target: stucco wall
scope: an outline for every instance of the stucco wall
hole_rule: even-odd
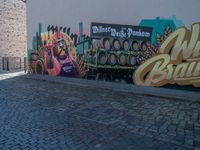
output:
[[[26,5],[23,1],[19,0],[0,0],[0,71],[2,68],[2,57],[9,57],[10,59],[10,63],[12,62],[13,67],[18,65],[19,68],[20,64],[20,60],[15,57],[21,58],[21,65],[23,66],[24,57],[27,57],[27,34],[26,13]]]
[[[31,39],[33,35],[37,28],[38,23],[42,23],[45,27],[50,24],[66,26],[71,27],[74,31],[78,30],[78,24],[81,20],[84,24],[86,29],[89,29],[90,22],[94,21],[99,22],[113,23],[128,24],[138,24],[142,18],[154,18],[158,16],[170,18],[174,15],[179,19],[180,19],[184,22],[186,26],[190,27],[191,24],[200,20],[199,10],[200,6],[200,0],[100,0],[102,1],[96,0],[28,0],[28,29],[29,37],[28,39],[30,48],[31,44]]]

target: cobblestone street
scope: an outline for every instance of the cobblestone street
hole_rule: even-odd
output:
[[[81,86],[50,82],[38,80],[26,79],[18,76],[14,78],[0,80],[0,149],[5,150],[96,150],[177,150],[191,149],[200,150],[200,103],[197,101],[184,101],[173,99],[162,98],[154,96],[147,96],[136,94],[105,89],[86,86]]]

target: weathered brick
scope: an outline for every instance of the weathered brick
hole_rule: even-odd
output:
[[[16,59],[21,57],[21,64],[23,67],[24,61],[24,57],[27,57],[27,36],[26,7],[26,3],[25,3],[21,0],[0,0],[0,51],[0,70],[4,69],[3,68],[2,63],[2,58],[5,57],[9,57],[9,67],[10,69],[15,68],[19,68],[20,66],[20,59]]]

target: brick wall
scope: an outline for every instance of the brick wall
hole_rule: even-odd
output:
[[[8,64],[11,66],[10,69],[15,69],[15,65],[17,69],[21,65],[19,64],[20,62],[23,69],[24,63],[24,57],[27,57],[27,33],[26,12],[26,3],[21,0],[0,0],[0,70],[4,69],[3,68],[2,59],[4,57],[8,58],[9,62]]]

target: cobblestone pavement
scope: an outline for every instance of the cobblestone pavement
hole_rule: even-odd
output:
[[[200,150],[200,103],[186,101],[165,99],[163,98],[138,95],[120,92],[98,88],[75,86],[65,84],[26,79],[16,77],[16,78],[1,80],[0,85],[0,149],[5,150],[44,150],[97,150],[176,150],[193,149]]]

